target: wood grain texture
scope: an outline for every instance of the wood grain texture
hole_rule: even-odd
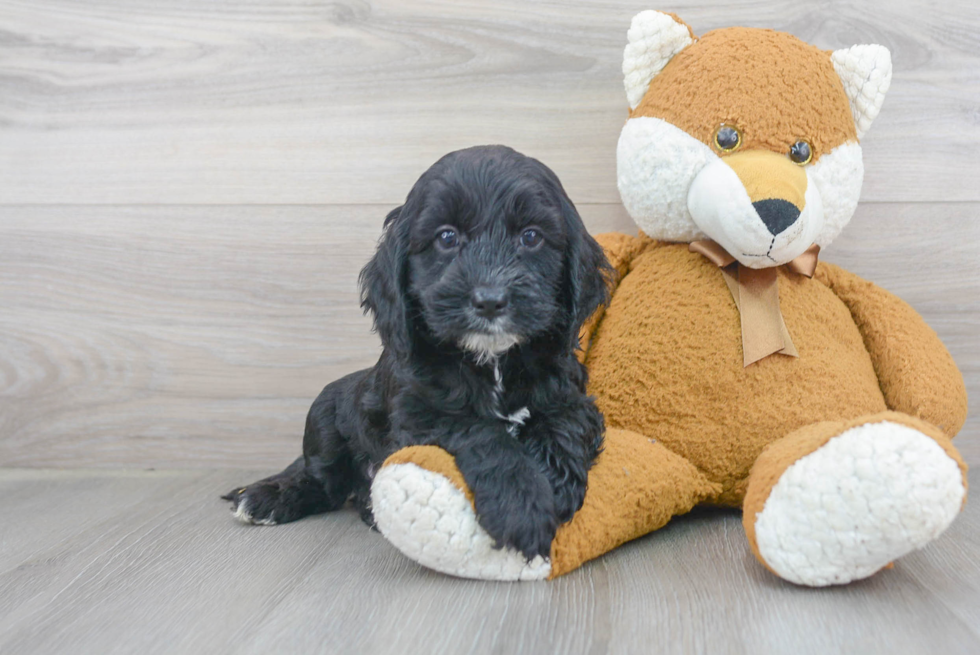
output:
[[[49,653],[380,653],[566,653],[821,653],[976,653],[980,646],[980,506],[971,502],[943,537],[868,580],[837,588],[809,589],[787,584],[765,571],[750,554],[737,512],[701,512],[680,519],[553,582],[499,583],[459,580],[431,572],[406,559],[348,510],[271,528],[236,524],[216,494],[265,472],[18,471],[0,469],[0,494],[19,501],[0,504],[0,523],[19,528],[5,531],[0,556],[0,650],[7,655],[41,655]]]
[[[577,0],[566,2],[430,2],[423,0],[266,1],[122,0],[0,0],[0,203],[396,203],[425,167],[447,151],[479,143],[507,143],[552,165],[578,203],[616,203],[614,148],[627,110],[619,67],[631,15],[650,6],[678,12],[698,34],[723,26],[746,25],[785,30],[826,49],[876,41],[892,49],[896,74],[883,110],[865,141],[867,172],[863,198],[868,201],[980,201],[980,157],[980,5],[973,0],[838,3],[829,1],[747,3],[739,1],[648,3]]]
[[[311,400],[327,382],[374,363],[379,345],[358,305],[356,275],[372,253],[387,206],[307,207],[31,207],[7,208],[0,231],[0,466],[52,466],[255,467],[289,463],[299,452],[302,425]],[[980,398],[980,209],[978,203],[862,204],[853,222],[825,256],[907,299],[939,333],[963,369],[972,398]],[[580,209],[593,232],[632,229],[621,205],[583,205]],[[957,443],[969,463],[980,463],[980,426],[974,411]]]

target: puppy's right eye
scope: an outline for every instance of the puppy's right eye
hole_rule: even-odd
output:
[[[438,233],[436,239],[436,243],[438,247],[444,250],[454,250],[459,244],[459,239],[455,230],[450,228],[443,228]]]
[[[522,234],[520,240],[521,245],[530,250],[535,249],[543,240],[543,238],[540,231],[536,229],[527,229]]]

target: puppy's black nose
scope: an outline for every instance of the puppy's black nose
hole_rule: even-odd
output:
[[[484,318],[491,319],[500,314],[507,305],[506,290],[499,288],[494,288],[480,287],[473,290],[471,297],[471,302],[478,315]]]
[[[781,233],[794,224],[801,214],[800,209],[790,202],[782,199],[768,199],[754,202],[753,206],[770,233],[775,236]]]

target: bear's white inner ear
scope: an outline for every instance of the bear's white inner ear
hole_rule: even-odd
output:
[[[833,52],[831,58],[834,68],[841,79],[848,98],[856,128],[858,139],[862,138],[880,111],[885,95],[889,88],[892,76],[892,64],[889,50],[882,45],[858,45]]]
[[[693,42],[688,27],[666,14],[652,10],[646,10],[634,16],[628,34],[628,44],[625,49],[622,69],[627,97],[631,109],[635,109],[645,95],[651,81],[675,55]]]

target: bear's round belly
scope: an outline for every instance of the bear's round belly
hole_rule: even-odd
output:
[[[586,359],[590,379],[589,390],[596,398],[609,426],[626,428],[642,433],[688,459],[725,490],[716,502],[739,505],[744,494],[744,483],[752,465],[765,446],[804,425],[824,420],[838,420],[886,410],[886,406],[868,353],[847,307],[832,291],[817,280],[779,271],[780,308],[799,357],[775,354],[744,368],[739,314],[720,270],[700,255],[688,252],[686,244],[657,244],[637,257],[616,291],[592,339]]]

